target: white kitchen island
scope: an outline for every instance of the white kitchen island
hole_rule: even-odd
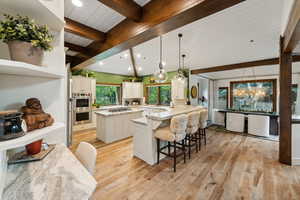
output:
[[[158,112],[154,111],[154,112],[149,111],[145,113],[145,117],[138,118],[132,120],[133,142],[133,155],[143,160],[147,163],[151,165],[155,164],[157,161],[157,154],[156,141],[154,137],[154,133],[156,129],[161,127],[168,126],[171,118],[177,115],[189,113],[195,111],[200,111],[207,108],[200,106],[193,106],[186,105],[182,106],[178,106],[174,108],[166,107],[156,107],[160,109],[164,109],[164,111]],[[165,145],[163,142],[160,144]]]
[[[129,110],[116,112],[112,112],[109,110],[105,110],[97,111],[95,112],[96,116],[96,135],[97,139],[102,141],[106,143],[111,143],[122,139],[127,138],[133,135],[133,133],[131,129],[131,120],[134,119],[140,118],[142,117],[143,109],[137,108],[130,108]],[[120,107],[123,108],[125,107]]]

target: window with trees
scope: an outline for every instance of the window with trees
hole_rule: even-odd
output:
[[[151,85],[153,86],[148,86],[146,87],[147,93],[147,97],[146,99],[148,104],[157,105],[169,105],[171,101],[171,86],[169,85]]]
[[[228,87],[220,87],[218,90],[218,108],[221,109],[227,109],[228,107]]]
[[[104,105],[115,105],[120,104],[121,100],[121,85],[97,85],[96,88],[96,103],[103,106]]]

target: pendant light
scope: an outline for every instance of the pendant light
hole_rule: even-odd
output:
[[[159,68],[154,74],[154,76],[155,82],[160,83],[164,83],[167,79],[168,78],[167,73],[165,70],[164,68],[163,70],[162,55],[162,36],[160,36],[160,57]]]
[[[176,76],[175,74],[174,80],[183,81],[185,80],[185,75],[184,77],[183,70],[181,68],[181,40],[183,35],[180,33],[178,34],[179,42],[179,50],[178,54],[179,52],[178,56],[179,54],[178,69]]]

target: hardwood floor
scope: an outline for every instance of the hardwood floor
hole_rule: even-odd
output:
[[[300,199],[300,167],[292,167],[278,163],[278,142],[265,140],[228,133],[218,132],[214,129],[207,130],[208,137],[207,146],[202,145],[201,152],[192,154],[192,159],[185,164],[181,161],[178,165],[176,174],[172,169],[171,160],[167,159],[163,160],[159,165],[150,166],[144,162],[132,156],[132,138],[127,139],[102,147],[98,148],[98,154],[95,178],[99,182],[92,199],[97,200],[145,199],[162,200],[189,200],[224,199],[228,200],[239,199],[285,200]],[[91,130],[91,137],[94,137],[94,132]],[[77,138],[73,141],[79,141],[81,138]],[[85,137],[88,137],[86,132]]]

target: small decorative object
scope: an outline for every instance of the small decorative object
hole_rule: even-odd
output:
[[[0,21],[0,40],[8,44],[10,55],[12,60],[24,62],[36,65],[41,65],[43,57],[43,51],[48,51],[52,49],[51,43],[53,39],[53,35],[50,34],[48,29],[46,25],[41,26],[36,24],[34,20],[32,20],[27,17],[23,17],[19,15],[15,17],[4,13],[5,20]]]
[[[26,145],[26,150],[28,155],[33,155],[37,154],[41,152],[42,142],[42,140],[39,140],[30,144]]]
[[[192,99],[197,98],[198,94],[197,87],[196,86],[192,86],[191,91],[191,97],[194,98]]]
[[[23,106],[20,110],[24,113],[23,118],[26,122],[27,126],[27,131],[31,131],[36,129],[40,129],[45,127],[50,126],[54,123],[54,119],[52,118],[50,114],[44,112],[42,108],[42,106],[40,102],[37,98],[31,98],[26,100],[26,106]]]

